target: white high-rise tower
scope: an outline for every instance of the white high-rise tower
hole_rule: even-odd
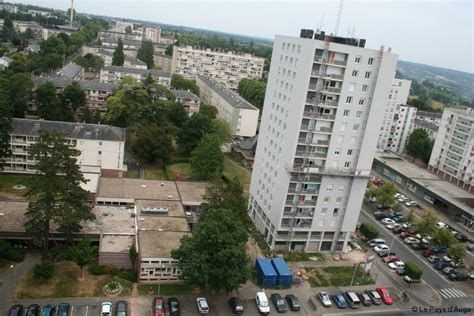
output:
[[[310,30],[302,30],[300,37],[276,36],[274,44],[257,149],[250,190],[249,214],[273,250],[327,251],[342,250],[346,245],[351,232],[355,229],[370,172],[388,96],[395,73],[397,57],[392,51],[365,49],[365,40],[327,36],[322,32],[314,33]]]

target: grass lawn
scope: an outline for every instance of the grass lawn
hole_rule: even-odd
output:
[[[163,173],[163,169],[157,164],[142,162],[141,165],[143,166],[144,170],[144,175],[145,179],[156,180],[160,180],[164,179]]]
[[[106,282],[110,280],[118,281],[124,287],[120,296],[127,296],[131,295],[132,283],[128,281],[119,278],[106,275],[95,276],[89,274],[86,267],[83,272],[84,279],[79,281],[80,273],[80,269],[74,262],[57,262],[55,265],[55,271],[51,280],[44,284],[38,284],[33,278],[33,269],[29,270],[25,275],[18,283],[17,295],[19,299],[61,298],[66,297],[84,297],[105,296],[102,289]]]
[[[154,296],[158,295],[158,289],[160,290],[159,295],[165,296],[174,295],[178,295],[191,294],[194,290],[192,286],[181,284],[162,284],[160,285],[156,284],[142,284],[138,286],[138,291],[139,295],[148,295],[148,291],[151,286],[154,291]]]
[[[352,266],[333,266],[335,267],[311,268],[305,268],[308,273],[309,277],[308,281],[312,287],[342,286],[349,286],[353,277]],[[364,271],[362,267],[359,267],[356,273],[354,278],[353,285],[366,285],[375,283]]]
[[[123,178],[139,178],[139,176],[138,171],[127,171],[123,172]]]
[[[239,178],[244,190],[244,195],[247,196],[249,195],[249,191],[251,175],[251,171],[242,166],[240,166],[237,162],[233,161],[227,156],[226,155],[224,162],[224,170],[223,174],[227,177],[231,179],[235,177]]]
[[[170,179],[175,179],[178,174],[182,177],[192,177],[192,174],[191,167],[190,163],[174,163],[176,164],[169,165],[168,167]]]
[[[284,259],[287,261],[297,261],[295,262],[304,261],[311,261],[311,257],[312,259],[317,258],[317,260],[318,261],[323,261],[325,260],[324,256],[320,253],[319,252],[311,253],[306,253],[292,252],[294,253],[289,253],[284,255]],[[316,260],[312,260],[312,261],[316,261]]]
[[[20,190],[22,191],[15,190],[14,191],[13,186],[18,185],[26,185],[27,179],[31,177],[31,175],[0,175],[0,191],[3,192],[13,194],[20,196],[24,195],[22,194],[27,190]]]

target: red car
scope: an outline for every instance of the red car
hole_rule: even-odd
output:
[[[422,251],[422,256],[426,258],[430,257],[431,255],[435,255],[434,254],[431,250],[427,249],[427,250]]]
[[[376,291],[380,296],[385,304],[390,305],[394,304],[393,303],[393,298],[390,297],[390,293],[389,292],[386,288],[382,287],[379,287],[375,289]]]
[[[401,259],[397,257],[390,257],[386,258],[383,258],[382,261],[383,263],[387,263],[387,264],[392,262],[401,261]]]
[[[414,235],[410,232],[406,231],[404,232],[403,232],[398,236],[402,239],[404,239],[408,237],[414,237]]]
[[[165,303],[163,298],[161,297],[155,297],[153,301],[153,306],[154,316],[165,316],[166,314],[165,307]]]

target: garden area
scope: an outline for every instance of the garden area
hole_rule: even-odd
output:
[[[151,295],[150,292],[154,295],[168,296],[179,295],[192,294],[194,290],[193,286],[182,284],[142,284],[138,286],[138,295]]]
[[[17,197],[22,197],[25,191],[24,185],[26,187],[27,180],[32,176],[24,175],[14,175],[2,174],[0,177],[0,192],[6,194],[7,196],[10,195]]]
[[[355,277],[351,266],[332,266],[334,267],[310,268],[305,268],[308,276],[308,281],[312,287],[343,286],[349,286],[353,277],[354,277],[353,285],[367,285],[375,283],[373,279],[366,273],[362,267],[358,267],[355,273]]]

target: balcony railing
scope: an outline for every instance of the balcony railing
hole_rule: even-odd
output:
[[[324,92],[339,93],[341,92],[341,89],[340,88],[332,87],[324,87],[323,90]]]
[[[329,141],[327,140],[317,140],[317,144],[320,145],[329,145]]]
[[[333,114],[317,114],[316,113],[315,118],[322,119],[333,120],[335,119],[335,115]]]
[[[329,64],[342,66],[346,66],[347,62],[347,61],[334,60],[330,60],[328,59],[326,63]],[[315,56],[314,61],[314,62],[321,63],[323,62],[322,56]]]

